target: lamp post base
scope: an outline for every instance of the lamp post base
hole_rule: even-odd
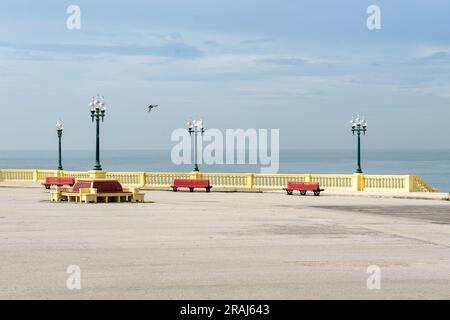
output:
[[[364,172],[360,169],[357,169],[355,173],[356,173],[360,174]]]

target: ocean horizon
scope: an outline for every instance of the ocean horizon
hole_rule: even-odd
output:
[[[450,150],[387,150],[365,150],[362,154],[362,170],[367,174],[418,175],[433,187],[445,192],[450,191]],[[328,150],[318,149],[304,150],[285,149],[280,150],[279,173],[286,173],[343,174],[352,174],[356,168],[356,154],[354,150]],[[193,165],[176,165],[171,160],[171,150],[103,150],[101,154],[101,161],[103,169],[109,171],[164,172],[188,172],[193,169]],[[2,150],[0,154],[0,169],[56,169],[58,162],[56,150]],[[63,150],[63,168],[68,171],[86,171],[93,169],[94,159],[94,150]],[[200,170],[206,172],[220,172],[259,173],[263,166],[251,164],[242,164],[212,165],[200,164]]]

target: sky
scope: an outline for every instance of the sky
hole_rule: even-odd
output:
[[[249,128],[280,129],[280,149],[348,149],[354,147],[349,121],[354,114],[364,115],[368,122],[368,131],[363,142],[366,149],[448,149],[450,145],[450,11],[450,2],[442,0],[417,1],[313,0],[302,1],[274,0],[221,0],[79,1],[43,0],[39,1],[1,0],[0,5],[0,150],[50,150],[57,146],[55,123],[60,117],[64,123],[63,146],[67,149],[90,149],[95,147],[94,126],[91,122],[88,103],[96,93],[104,94],[108,108],[105,120],[101,127],[102,147],[106,149],[169,149],[175,144],[169,139],[173,130],[185,126],[188,120],[201,118],[208,128],[226,129]],[[367,29],[367,6],[378,5],[381,11],[381,30]],[[67,29],[66,22],[70,15],[66,11],[69,5],[78,5],[81,11],[80,29]],[[148,104],[159,104],[150,114],[146,112]]]

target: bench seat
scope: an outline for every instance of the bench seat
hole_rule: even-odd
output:
[[[75,183],[75,178],[73,177],[46,177],[45,180],[46,181],[41,184],[44,185],[46,189],[50,189],[51,186],[56,186],[61,187],[66,185],[71,186],[73,186]]]
[[[178,192],[178,188],[188,188],[190,192],[193,192],[195,188],[203,188],[207,191],[205,192],[209,192],[212,187],[208,179],[175,179],[171,187],[175,193],[177,190]]]
[[[306,182],[288,181],[288,185],[286,188],[282,188],[287,192],[288,195],[292,195],[294,190],[295,191],[299,191],[301,195],[306,195],[307,190],[308,191],[312,191],[313,192],[315,196],[319,196],[320,192],[324,191],[324,189],[320,189],[319,182]]]

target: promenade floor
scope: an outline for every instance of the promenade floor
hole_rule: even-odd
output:
[[[244,193],[147,191],[145,204],[95,204],[51,203],[49,193],[40,188],[1,185],[0,190],[0,299],[29,298],[50,299],[134,298],[141,299],[320,299],[434,298],[450,299],[450,201],[345,197],[325,192],[320,196],[288,196],[282,193]],[[66,271],[69,265],[79,266],[81,273],[81,289],[70,290],[65,286],[69,275]],[[380,268],[381,289],[367,289],[367,268],[374,265]]]

